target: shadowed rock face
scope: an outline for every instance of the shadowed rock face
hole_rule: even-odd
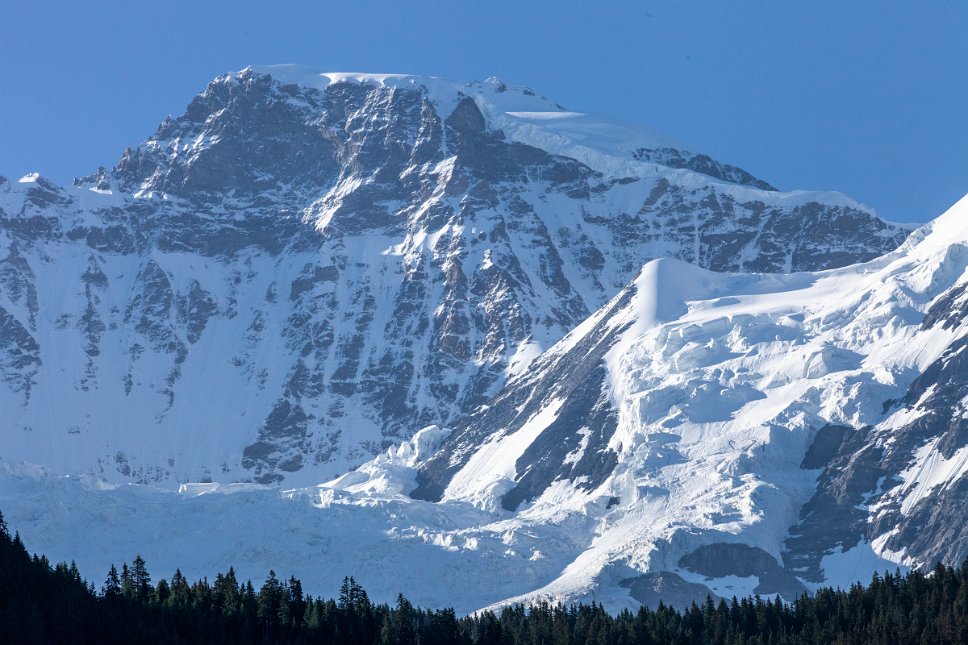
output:
[[[410,496],[419,499],[439,501],[455,473],[465,466],[477,447],[494,435],[516,433],[559,399],[566,401],[554,418],[516,461],[516,476],[512,486],[502,498],[501,505],[506,510],[516,510],[521,504],[537,497],[554,482],[560,480],[578,481],[581,488],[592,490],[602,483],[615,466],[617,456],[607,445],[617,426],[616,411],[609,397],[604,357],[625,328],[608,328],[609,317],[606,313],[603,321],[566,354],[547,354],[536,361],[529,375],[511,383],[485,407],[476,411],[460,422],[435,455],[422,466],[417,475],[417,486]],[[628,290],[610,306],[610,310],[619,311],[627,305],[633,291]]]
[[[968,341],[964,337],[952,343],[943,355],[914,380],[903,398],[883,404],[885,413],[909,412],[910,421],[888,431],[830,426],[821,430],[804,459],[803,468],[822,468],[816,493],[801,510],[799,521],[791,530],[784,559],[789,569],[808,581],[821,582],[820,563],[824,555],[848,550],[881,537],[883,549],[902,555],[929,568],[935,562],[957,563],[968,557],[968,541],[961,530],[968,518],[968,481],[963,474],[932,488],[929,494],[909,503],[912,482],[905,481],[902,474],[920,461],[920,451],[936,452],[942,460],[959,459],[968,445],[968,424],[961,409],[968,394]],[[940,297],[930,309],[921,326],[951,328],[965,319],[964,289],[958,285]]]
[[[762,549],[742,544],[728,543],[708,544],[682,557],[679,562],[679,566],[696,573],[712,578],[721,578],[727,576],[749,577],[754,576],[760,581],[753,591],[758,594],[769,595],[778,594],[786,598],[794,598],[806,592],[806,588],[795,576],[784,570],[776,560]]]
[[[952,460],[963,454],[968,444],[968,422],[963,411],[964,402],[968,396],[968,340],[963,338],[955,343],[912,384],[900,406],[922,413],[894,433],[895,440],[888,442],[880,436],[876,441],[884,446],[879,466],[888,473],[900,473],[911,463],[916,452],[927,446],[938,452],[943,459]],[[968,553],[968,541],[962,530],[968,520],[968,483],[963,473],[960,478],[941,488],[936,488],[928,495],[904,509],[905,493],[903,487],[892,488],[893,481],[881,482],[881,490],[886,491],[878,500],[878,513],[872,522],[871,531],[878,536],[896,529],[884,544],[888,550],[901,551],[923,563],[963,561]],[[964,318],[966,309],[962,304],[960,316]]]
[[[653,609],[657,608],[660,602],[665,605],[681,609],[689,607],[693,602],[700,607],[709,599],[717,604],[722,598],[714,593],[704,584],[689,582],[673,572],[663,571],[643,575],[621,581],[619,585],[629,589],[630,596],[646,607]]]
[[[41,366],[39,347],[36,341],[29,332],[13,315],[4,308],[0,307],[0,334],[4,339],[3,347],[0,353],[0,373],[7,384],[14,393],[22,393],[25,402],[30,402],[31,387],[34,383],[34,378]]]
[[[0,182],[0,404],[9,418],[3,441],[21,446],[10,458],[48,464],[56,470],[92,472],[111,480],[166,481],[201,479],[316,482],[354,465],[430,423],[453,425],[498,391],[515,356],[528,344],[547,348],[615,294],[651,258],[670,255],[719,271],[820,269],[870,258],[896,246],[907,233],[862,210],[821,196],[784,207],[766,183],[701,155],[663,150],[651,175],[606,175],[572,159],[507,139],[482,113],[471,86],[444,109],[423,89],[340,81],[322,89],[279,83],[268,75],[248,71],[215,79],[178,118],[167,119],[145,143],[126,151],[119,162],[63,189],[39,177],[25,183]],[[590,357],[581,376],[561,381],[587,394],[562,414],[594,429],[582,461],[561,465],[582,438],[550,427],[541,453],[524,456],[529,465],[504,503],[514,509],[567,470],[597,481],[610,467],[606,444],[613,412],[595,394],[602,371]],[[57,450],[71,428],[71,458]],[[422,489],[432,498],[440,489],[429,478]]]
[[[923,328],[931,328],[939,326],[943,329],[952,329],[962,322],[968,310],[968,286],[962,285],[950,289],[932,305],[922,323]]]
[[[820,430],[801,467],[808,469],[823,467],[816,492],[800,511],[798,523],[791,528],[784,560],[788,567],[806,580],[819,583],[823,580],[821,558],[836,547],[845,550],[855,547],[866,534],[867,513],[864,509],[884,472],[879,464],[880,450],[869,443],[869,429],[854,429],[835,426],[828,426]]]
[[[771,191],[777,190],[772,185],[755,177],[741,168],[719,162],[704,154],[696,154],[682,151],[672,148],[665,148],[651,149],[643,148],[636,151],[634,155],[637,159],[658,163],[671,167],[692,170],[719,179],[733,183],[750,186],[764,190]]]

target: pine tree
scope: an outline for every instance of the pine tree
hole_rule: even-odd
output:
[[[102,587],[102,593],[105,597],[113,600],[121,596],[121,586],[118,572],[114,564],[112,564],[107,575],[104,585]]]
[[[274,571],[270,570],[266,580],[258,594],[257,614],[263,629],[263,633],[267,639],[272,640],[276,631],[276,627],[279,621],[279,610],[280,602],[283,596],[283,589]]]
[[[176,607],[183,607],[188,605],[190,601],[190,587],[186,579],[179,569],[177,569],[171,580],[170,587],[171,592],[167,602],[168,605]]]
[[[123,562],[121,573],[121,589],[124,599],[128,601],[135,601],[137,594],[132,574],[127,562]]]
[[[131,573],[132,582],[134,589],[135,597],[138,602],[145,603],[151,598],[153,589],[151,585],[151,580],[144,560],[139,553],[132,562]]]
[[[289,619],[285,622],[298,629],[302,626],[306,608],[306,604],[302,589],[301,582],[293,576],[291,576],[288,583],[287,590],[287,597],[285,603],[287,607]]]
[[[153,593],[153,597],[160,605],[165,605],[171,594],[171,589],[169,583],[162,577],[157,584]]]
[[[237,580],[234,568],[230,567],[228,571],[223,577],[222,573],[217,575],[213,586],[213,603],[219,612],[225,615],[236,615],[241,609],[241,599],[242,589]]]

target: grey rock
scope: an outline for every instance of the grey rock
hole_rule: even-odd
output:
[[[22,394],[24,406],[30,403],[31,389],[35,382],[35,377],[41,367],[40,348],[36,340],[20,322],[4,308],[0,305],[0,375],[13,392]]]
[[[628,588],[630,596],[647,608],[656,609],[661,604],[675,608],[681,611],[687,609],[693,604],[701,606],[709,600],[717,603],[721,598],[704,585],[687,581],[674,572],[663,571],[643,575],[621,581],[620,586]]]
[[[793,575],[787,571],[770,555],[760,548],[737,543],[715,543],[705,545],[682,557],[679,562],[679,566],[696,573],[712,578],[731,576],[745,577],[754,576],[760,581],[753,592],[765,595],[779,595],[789,600],[794,599],[807,592],[806,587]]]
[[[719,162],[704,154],[698,154],[670,148],[647,149],[643,148],[636,151],[634,156],[640,160],[657,163],[671,167],[689,169],[709,176],[718,179],[741,185],[746,185],[770,191],[777,190],[772,185],[755,177],[741,168]]]

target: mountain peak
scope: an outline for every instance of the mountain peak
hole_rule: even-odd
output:
[[[291,64],[249,66],[237,72],[226,75],[227,80],[243,77],[250,73],[270,76],[279,83],[324,90],[332,84],[345,83],[354,83],[386,88],[422,89],[428,93],[432,99],[454,99],[456,95],[489,94],[506,94],[517,96],[518,108],[565,110],[562,106],[538,95],[531,88],[511,86],[493,75],[483,81],[470,80],[466,81],[450,80],[430,75],[420,75],[400,73],[346,72],[323,71],[306,66]]]
[[[481,133],[511,146],[520,145],[558,157],[565,157],[586,167],[586,171],[627,181],[664,179],[678,188],[704,188],[711,179],[735,190],[755,189],[740,196],[743,200],[762,198],[762,191],[776,192],[772,186],[739,168],[691,151],[672,139],[642,127],[595,114],[572,111],[526,87],[512,86],[493,76],[484,81],[453,81],[435,77],[403,74],[320,71],[297,65],[249,67],[217,77],[191,102],[182,116],[165,119],[153,136],[123,156],[117,167],[120,183],[139,195],[175,195],[207,193],[213,200],[233,191],[253,199],[268,192],[309,190],[327,183],[326,178],[340,162],[332,158],[342,139],[362,137],[376,123],[406,149],[411,167],[454,154],[441,130],[459,108],[466,114],[469,105],[479,114]],[[841,196],[838,201],[858,210],[869,210]],[[374,136],[366,136],[368,146],[384,146]],[[783,199],[798,198],[792,192]]]
[[[422,91],[445,119],[464,97],[472,97],[493,131],[500,131],[511,141],[533,146],[551,153],[574,158],[600,172],[634,174],[648,174],[651,163],[643,156],[654,150],[674,150],[686,152],[686,147],[671,137],[638,125],[592,113],[573,111],[525,86],[513,86],[494,76],[483,81],[473,80],[463,81],[443,79],[435,76],[392,73],[325,72],[302,65],[278,65],[252,66],[223,77],[227,81],[246,78],[250,74],[267,75],[282,84],[324,91],[334,84],[353,83],[382,88]]]

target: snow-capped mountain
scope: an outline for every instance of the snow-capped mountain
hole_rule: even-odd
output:
[[[3,462],[0,502],[11,524],[34,538],[29,545],[97,572],[139,550],[159,572],[181,569],[201,576],[234,563],[241,576],[262,576],[267,568],[298,573],[309,589],[332,593],[343,575],[353,575],[383,601],[402,591],[423,606],[455,606],[459,613],[515,601],[595,600],[615,609],[665,601],[678,605],[707,597],[757,593],[792,597],[823,584],[846,585],[881,570],[965,559],[964,527],[968,382],[963,356],[968,333],[968,196],[940,218],[913,233],[900,248],[874,260],[834,270],[785,274],[715,273],[672,259],[651,260],[621,292],[508,382],[494,398],[448,430],[432,425],[351,472],[318,486],[287,490],[251,484],[184,484],[178,494],[147,486],[110,486],[92,479],[52,477],[38,469]]]
[[[533,363],[529,372],[510,382],[496,398],[458,424],[439,449],[416,470],[412,497],[450,504],[465,503],[492,513],[509,512],[524,526],[577,512],[599,521],[586,538],[586,549],[559,575],[524,597],[566,598],[593,588],[617,568],[642,572],[619,581],[637,600],[702,600],[709,591],[727,597],[739,593],[780,594],[790,599],[820,584],[848,584],[885,568],[964,562],[968,546],[963,534],[968,476],[968,196],[941,217],[914,233],[898,250],[872,261],[832,271],[778,275],[716,274],[669,258],[650,262],[624,291]]]
[[[751,174],[632,126],[563,108],[525,88],[511,88],[497,80],[463,83],[400,75],[322,74],[285,66],[245,70],[217,78],[177,118],[165,120],[145,143],[126,151],[117,165],[60,188],[37,174],[0,184],[0,446],[8,464],[37,464],[59,475],[90,475],[107,482],[151,482],[172,488],[185,481],[315,484],[358,465],[429,424],[459,427],[453,441],[468,441],[474,430],[461,420],[500,391],[507,379],[527,372],[532,360],[610,300],[652,258],[674,258],[716,271],[800,271],[838,267],[877,256],[899,245],[910,229],[880,221],[870,210],[837,193],[781,192]],[[601,452],[611,438],[581,434],[589,449],[556,466],[546,462],[502,504],[512,508],[540,493],[548,474],[589,473],[589,488],[611,477],[619,451]],[[452,479],[436,460],[423,471],[420,491],[433,498]],[[502,425],[489,415],[474,439]],[[606,459],[596,470],[586,463],[596,454]]]

